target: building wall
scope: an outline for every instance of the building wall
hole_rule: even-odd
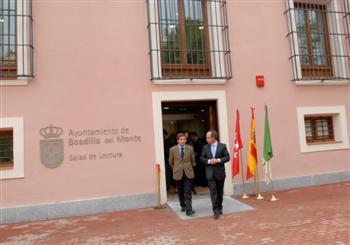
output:
[[[281,179],[298,176],[308,176],[349,170],[349,150],[343,150],[308,153],[300,153],[296,110],[297,106],[324,106],[341,105],[346,106],[348,125],[349,121],[350,93],[349,86],[297,86],[292,83],[292,65],[288,59],[290,55],[283,1],[228,1],[228,13],[232,56],[233,78],[224,85],[154,85],[150,80],[150,67],[148,53],[147,10],[146,1],[71,1],[33,1],[35,60],[35,78],[26,86],[2,86],[2,117],[24,117],[25,161],[25,178],[2,180],[2,207],[69,201],[94,198],[156,193],[155,153],[152,111],[152,92],[170,91],[221,90],[226,91],[229,132],[233,135],[227,143],[232,150],[236,107],[241,110],[241,129],[245,146],[243,154],[245,161],[248,147],[251,105],[256,108],[256,125],[258,154],[261,160],[263,141],[264,103],[269,105],[271,131],[274,150],[273,170],[274,178]],[[100,128],[128,128],[131,135],[141,136],[141,142],[120,144],[116,143],[84,146],[68,146],[69,130],[94,129]],[[62,137],[65,141],[65,161],[57,169],[48,169],[40,163],[39,142],[42,138],[38,130],[51,124],[64,128]],[[93,153],[122,152],[123,158],[113,160],[98,160],[70,161],[70,155]],[[255,86],[256,74],[265,74],[266,86],[260,89]],[[242,178],[238,177],[233,182],[240,183]]]

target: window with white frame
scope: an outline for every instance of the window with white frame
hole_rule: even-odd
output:
[[[31,0],[0,0],[0,80],[13,80],[18,78],[33,77],[33,56],[32,33],[32,11],[31,7],[32,5]]]
[[[349,65],[349,35],[348,24],[346,16],[347,10],[347,1],[331,0],[285,0],[287,9],[285,13],[287,17],[288,25],[288,36],[290,41],[291,51],[291,55],[290,59],[292,62],[294,70],[294,80],[317,80],[322,81],[345,80],[349,80],[350,76]]]
[[[222,0],[148,0],[148,21],[151,69],[151,80],[184,79],[228,79],[232,78],[227,18],[226,1]]]
[[[0,118],[0,179],[20,178],[24,177],[24,139],[23,122],[23,118]]]
[[[326,106],[324,107],[298,107],[297,110],[299,137],[300,148],[301,152],[310,152],[332,150],[349,149],[347,121],[345,106]]]

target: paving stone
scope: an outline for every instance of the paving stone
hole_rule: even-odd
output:
[[[229,244],[270,244],[287,245],[294,244],[298,245],[323,244],[346,245],[350,244],[350,182],[331,185],[315,186],[314,187],[277,192],[278,202],[272,202],[251,198],[242,200],[238,197],[226,197],[224,205],[224,215],[217,220],[213,219],[209,200],[199,200],[198,217],[189,219],[182,219],[180,215],[170,207],[158,210],[152,209],[145,209],[88,216],[6,225],[0,225],[0,241],[1,245],[62,244],[67,245],[86,244],[149,245],[177,245],[206,244],[210,245]],[[235,206],[251,207],[249,211],[229,212],[230,205]],[[194,207],[196,207],[197,197],[195,197]]]

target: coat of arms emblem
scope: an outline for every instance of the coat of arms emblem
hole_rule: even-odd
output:
[[[59,127],[56,127],[52,125],[49,126],[44,128],[39,129],[40,134],[44,139],[40,140],[40,157],[42,164],[49,168],[55,168],[57,167],[63,162],[64,158],[64,144],[63,139],[59,139],[60,135],[63,133],[63,129]]]

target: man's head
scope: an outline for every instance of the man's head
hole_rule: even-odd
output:
[[[190,131],[186,130],[185,129],[184,134],[186,137],[187,138],[189,138],[189,132]]]
[[[208,144],[212,144],[215,143],[216,140],[217,142],[218,134],[215,130],[209,130],[206,134],[206,140]]]
[[[190,134],[190,138],[192,141],[196,141],[196,140],[198,136],[197,133],[193,131],[194,132],[190,132],[189,136]]]
[[[183,145],[187,144],[186,143],[187,138],[185,134],[183,133],[178,133],[177,136],[177,140],[178,144]]]

